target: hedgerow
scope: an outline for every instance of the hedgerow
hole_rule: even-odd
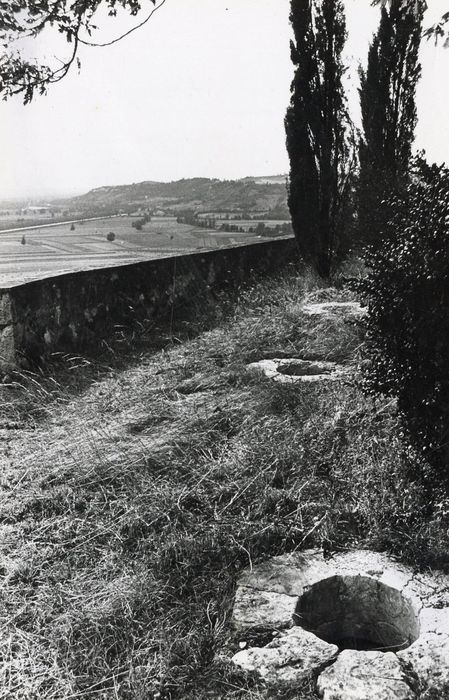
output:
[[[449,473],[449,170],[442,166],[428,166],[421,156],[414,160],[410,183],[402,192],[391,197],[388,203],[391,215],[385,226],[383,246],[377,250],[372,249],[367,255],[368,276],[356,285],[368,307],[366,322],[366,337],[368,356],[365,384],[369,392],[379,392],[397,399],[404,426],[411,440],[438,474],[445,479]]]

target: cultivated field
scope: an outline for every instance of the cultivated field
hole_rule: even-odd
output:
[[[113,266],[191,252],[197,250],[208,250],[255,241],[258,237],[251,233],[226,233],[177,223],[175,217],[154,218],[139,231],[132,227],[134,219],[130,217],[112,217],[103,219],[75,223],[72,231],[70,223],[40,226],[32,229],[0,233],[0,287],[10,286],[56,274],[67,272]],[[115,234],[115,240],[109,242],[106,237],[111,232]]]

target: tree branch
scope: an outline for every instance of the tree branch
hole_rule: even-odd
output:
[[[118,37],[108,42],[100,43],[89,42],[78,37],[79,42],[84,45],[92,47],[105,47],[110,46],[120,41],[126,37],[146,24],[159,9],[165,4],[167,0],[161,0],[160,4],[154,8],[146,18],[141,22],[129,30]]]
[[[28,103],[33,99],[35,89],[41,94],[45,93],[48,85],[63,80],[76,60],[80,66],[77,56],[80,44],[95,47],[105,47],[115,44],[146,24],[159,9],[168,1],[162,0],[156,6],[156,0],[149,0],[155,6],[148,15],[138,24],[114,39],[106,42],[94,42],[79,36],[85,31],[90,35],[93,28],[92,19],[103,0],[16,0],[15,3],[0,3],[0,41],[6,51],[0,58],[0,91],[4,99],[20,93],[24,94],[24,104]],[[23,59],[19,51],[8,51],[9,45],[25,37],[35,37],[47,27],[53,27],[74,46],[69,58],[58,68]],[[141,10],[140,0],[105,0],[110,15],[115,15],[118,4],[134,16]]]

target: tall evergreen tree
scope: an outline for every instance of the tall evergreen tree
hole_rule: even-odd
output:
[[[384,200],[406,184],[417,117],[415,98],[416,86],[421,73],[418,55],[422,30],[424,3],[419,0],[412,5],[401,0],[391,0],[389,7],[382,6],[379,27],[369,48],[367,70],[360,70],[361,86],[359,91],[362,116],[363,134],[359,147],[360,169],[359,194],[359,227],[362,240],[378,245],[388,212]]]
[[[293,28],[295,40],[291,44],[291,57],[296,68],[291,90],[291,101],[285,119],[287,149],[290,159],[289,204],[293,227],[302,256],[324,277],[328,277],[342,247],[344,231],[345,206],[349,191],[351,150],[348,139],[349,121],[342,82],[344,67],[340,56],[347,37],[343,2],[339,0],[291,0],[290,20]]]

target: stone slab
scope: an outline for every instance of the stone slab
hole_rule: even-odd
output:
[[[236,653],[232,660],[234,664],[247,671],[255,672],[267,683],[273,685],[293,684],[309,676],[319,668],[333,660],[339,651],[335,645],[328,644],[312,634],[296,626],[283,635],[275,639],[264,647],[254,647]]]
[[[316,570],[318,575],[323,572],[323,556],[319,550],[310,550],[304,555],[296,553],[274,557],[242,572],[239,579],[239,584],[260,591],[270,591],[292,596],[298,596],[302,594],[305,585],[310,584],[310,572]]]
[[[12,321],[11,299],[8,292],[3,292],[5,293],[0,293],[0,327],[2,326],[9,325]]]
[[[293,614],[297,598],[280,593],[267,591],[260,591],[244,586],[239,586],[236,592],[232,621],[234,629],[238,632],[242,633],[252,630],[262,630],[266,629],[274,631],[284,629],[292,625]]]
[[[420,630],[421,634],[433,633],[446,635],[449,639],[449,607],[440,608],[426,607],[426,606],[421,609],[419,616]]]
[[[3,368],[8,369],[15,366],[16,362],[16,349],[15,344],[14,329],[12,325],[10,325],[0,330],[0,366]]]
[[[435,691],[439,691],[445,686],[449,685],[449,631],[448,634],[428,633],[422,633],[418,639],[411,646],[397,654],[402,661],[410,665],[424,689],[431,688]]]
[[[400,662],[396,655],[390,652],[385,653],[374,651],[364,651],[344,650],[340,654],[336,662],[321,673],[318,679],[317,686],[318,692],[324,700],[414,700],[417,696],[408,683]]]

